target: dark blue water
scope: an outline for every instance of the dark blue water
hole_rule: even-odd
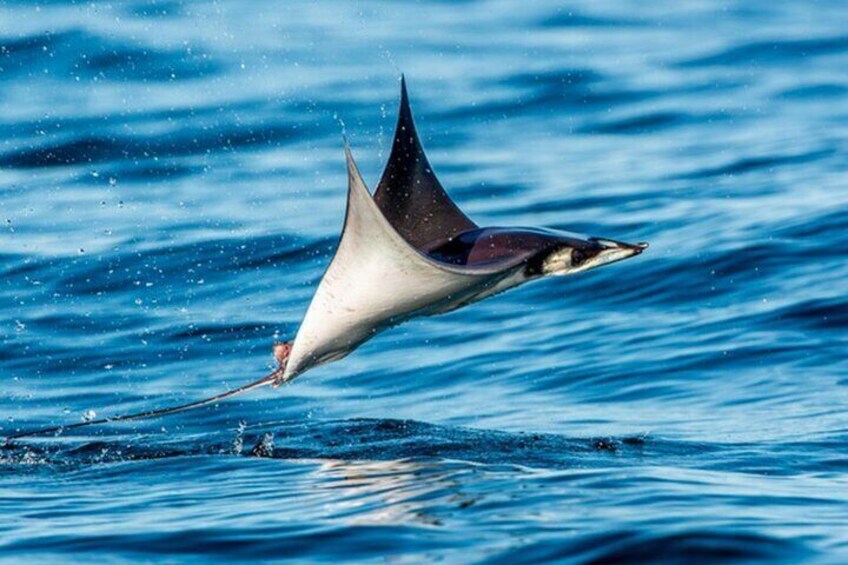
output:
[[[266,373],[272,341],[292,336],[337,242],[347,189],[340,132],[345,130],[372,189],[385,162],[394,124],[401,71],[406,73],[420,132],[440,179],[478,224],[546,226],[653,244],[642,257],[575,277],[538,282],[443,317],[414,321],[382,335],[345,360],[311,372],[291,385],[165,419],[109,426],[17,443],[0,449],[0,561],[35,563],[261,561],[513,563],[520,562],[847,561],[848,536],[848,3],[790,1],[546,3],[218,2],[0,3],[0,433],[164,406],[220,392]]]

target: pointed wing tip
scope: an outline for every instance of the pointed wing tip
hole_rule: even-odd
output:
[[[356,171],[356,165],[352,153],[349,141],[348,141],[346,137],[344,139],[344,146],[346,163],[349,173],[352,174]]]
[[[358,183],[364,187],[365,185],[353,156],[350,144],[345,136],[345,154],[348,176],[349,187],[350,187]]]
[[[401,106],[408,105],[408,95],[406,82],[404,74],[402,72],[400,81],[401,85]]]

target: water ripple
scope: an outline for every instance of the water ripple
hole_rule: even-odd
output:
[[[273,341],[291,339],[338,241],[346,202],[342,134],[349,138],[369,186],[375,185],[390,148],[399,74],[406,73],[420,136],[444,186],[479,224],[547,226],[652,245],[640,258],[580,275],[541,281],[444,316],[420,319],[385,332],[342,361],[318,369],[290,384],[159,420],[132,422],[14,443],[0,448],[0,550],[8,560],[42,562],[235,561],[596,562],[846,561],[846,507],[848,368],[846,364],[848,201],[845,2],[643,3],[584,4],[475,2],[418,4],[332,3],[44,2],[0,2],[0,73],[0,408],[0,433],[168,406],[215,394],[267,374]]]

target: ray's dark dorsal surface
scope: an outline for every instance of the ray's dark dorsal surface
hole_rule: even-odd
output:
[[[342,359],[381,332],[412,318],[449,312],[542,277],[574,274],[639,255],[648,243],[632,244],[558,230],[538,228],[478,227],[454,203],[434,175],[415,131],[405,80],[401,79],[400,109],[393,148],[375,195],[371,195],[358,169],[349,146],[345,142],[345,154],[348,173],[348,201],[339,245],[317,288],[293,341],[275,346],[278,369],[259,380],[209,398],[177,406],[9,435],[7,440],[100,424],[159,417],[210,404],[264,386],[288,382],[316,366]]]
[[[455,235],[477,227],[454,203],[447,194],[437,178],[425,154],[414,124],[405,78],[401,77],[401,97],[397,123],[391,152],[383,174],[375,191],[374,199],[386,218],[404,239],[416,248],[421,248],[434,241]]]

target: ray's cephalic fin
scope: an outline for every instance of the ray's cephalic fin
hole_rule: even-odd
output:
[[[277,386],[284,382],[283,375],[287,359],[291,349],[291,342],[275,344],[274,353],[278,366],[275,370],[262,378],[237,388],[226,391],[211,397],[181,405],[146,411],[128,415],[109,417],[70,424],[54,426],[14,433],[2,438],[4,444],[8,444],[13,441],[22,438],[61,433],[65,431],[85,427],[121,422],[156,418],[197,408],[218,402],[264,386]]]

